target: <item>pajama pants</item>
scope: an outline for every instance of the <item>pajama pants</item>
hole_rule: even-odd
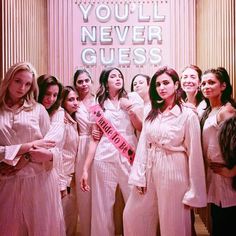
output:
[[[118,157],[115,162],[109,162],[94,160],[93,164],[92,173],[92,184],[91,188],[92,192],[92,217],[91,232],[91,236],[115,236],[115,229],[113,211],[113,207],[115,202],[116,190],[118,183],[119,185],[125,201],[126,202],[130,193],[130,187],[128,184],[128,179],[129,173],[125,166],[121,163]]]
[[[146,175],[147,175],[147,191],[144,195],[140,195],[137,191],[136,187],[133,188],[124,210],[123,220],[124,222],[124,232],[125,236],[155,236],[157,233],[158,220],[160,225],[160,233],[164,236],[191,236],[191,223],[190,208],[182,203],[183,198],[185,193],[188,189],[188,176],[186,172],[186,162],[185,158],[173,158],[169,159],[165,157],[159,159],[156,165],[153,165]]]
[[[32,176],[15,176],[4,179],[5,178],[0,179],[0,222],[0,235],[3,236],[65,236],[65,228],[62,207],[60,193],[58,183],[58,177],[55,170],[53,169],[50,171],[43,171]]]

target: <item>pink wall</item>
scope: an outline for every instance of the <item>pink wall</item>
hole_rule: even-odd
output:
[[[91,73],[96,85],[101,71],[105,66],[116,66],[120,67],[124,74],[126,79],[126,87],[129,88],[130,81],[135,74],[142,73],[152,75],[159,66],[166,65],[173,67],[178,71],[187,64],[191,63],[195,63],[196,58],[195,27],[195,0],[137,1],[117,1],[113,0],[107,1],[51,0],[48,1],[49,9],[49,71],[57,76],[62,80],[64,84],[70,84],[73,73],[78,68],[87,68]],[[94,52],[86,55],[83,59],[81,54],[87,50]],[[112,57],[110,52],[114,52],[114,60],[109,64],[106,62]],[[104,58],[100,59],[103,52]],[[94,37],[93,29],[96,33]],[[91,37],[87,36],[91,33]],[[118,10],[117,14],[114,12]]]

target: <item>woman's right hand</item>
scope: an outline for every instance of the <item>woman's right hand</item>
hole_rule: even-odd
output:
[[[87,182],[88,180],[88,172],[84,170],[83,173],[83,174],[80,181],[80,186],[81,190],[85,192],[90,191],[90,188]]]
[[[41,140],[36,140],[31,143],[32,144],[32,148],[42,148],[49,149],[55,147],[56,145],[55,141],[40,139]]]
[[[145,194],[147,190],[147,187],[144,187],[136,186],[138,193],[141,195]]]

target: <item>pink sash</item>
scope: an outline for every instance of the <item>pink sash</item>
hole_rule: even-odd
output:
[[[101,105],[95,105],[91,107],[90,110],[93,114],[92,114],[94,119],[96,123],[99,127],[102,130],[109,140],[117,149],[121,154],[122,155],[127,158],[131,165],[133,164],[134,159],[135,155],[135,151],[134,149],[126,140],[116,129],[104,116],[103,112],[100,106]]]

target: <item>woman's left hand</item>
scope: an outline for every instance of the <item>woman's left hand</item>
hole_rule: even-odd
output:
[[[227,168],[225,164],[221,163],[214,162],[210,162],[209,166],[213,171],[215,173],[223,176],[229,178],[231,178],[235,176],[235,169],[236,169],[235,167],[231,169]]]
[[[53,160],[53,154],[48,150],[44,148],[33,148],[35,149],[30,149],[29,153],[31,157],[30,159],[32,162],[41,163],[51,161]]]

